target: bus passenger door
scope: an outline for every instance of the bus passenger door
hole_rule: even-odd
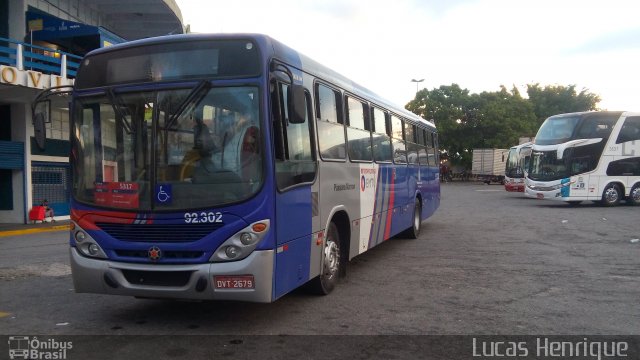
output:
[[[277,188],[276,195],[276,241],[277,245],[275,273],[274,298],[277,298],[308,281],[310,276],[312,224],[312,187],[316,177],[317,165],[312,149],[312,133],[310,125],[310,97],[305,93],[307,115],[304,123],[293,123],[289,121],[289,109],[287,105],[291,97],[291,85],[274,80],[271,85],[272,122],[274,135],[275,163],[275,171]]]

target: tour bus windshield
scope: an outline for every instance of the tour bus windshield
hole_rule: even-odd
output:
[[[620,113],[612,112],[573,114],[569,116],[564,115],[551,117],[544,121],[537,134],[535,141],[536,145],[555,145],[578,139],[590,139],[601,138],[606,142]]]
[[[263,179],[261,133],[258,119],[259,99],[257,86],[227,87],[210,87],[208,82],[202,82],[192,89],[178,89],[142,92],[120,93],[108,92],[102,95],[79,97],[74,105],[75,113],[72,154],[74,163],[73,192],[75,199],[82,202],[110,208],[146,210],[169,210],[211,207],[240,201],[254,195],[261,186]]]
[[[533,151],[531,155],[531,161],[529,168],[528,177],[533,180],[538,181],[551,181],[565,178],[569,175],[568,168],[566,163],[567,159],[558,159],[556,151]]]
[[[529,178],[536,181],[550,181],[557,180],[584,173],[594,170],[602,153],[604,146],[602,142],[598,143],[564,149],[562,159],[558,159],[557,150],[545,151],[533,151],[531,155],[531,163],[529,166]]]
[[[545,121],[540,128],[535,138],[536,145],[551,145],[564,143],[570,140],[576,126],[579,122],[580,118],[579,116],[572,116],[570,117],[551,117],[546,120]]]

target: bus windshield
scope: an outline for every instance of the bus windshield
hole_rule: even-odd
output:
[[[588,113],[584,114],[577,114],[553,116],[544,121],[536,136],[535,145],[555,145],[578,139],[592,139],[601,138],[606,142],[620,113]]]
[[[579,122],[580,118],[579,116],[572,116],[570,117],[550,117],[543,123],[538,132],[535,139],[537,145],[551,145],[564,143],[570,140],[576,126]]]
[[[110,208],[143,210],[169,210],[211,207],[243,200],[257,192],[263,181],[263,155],[258,117],[259,99],[257,86],[227,87],[210,88],[205,81],[195,88],[123,93],[108,92],[98,96],[78,97],[74,105],[75,113],[72,154],[74,163],[73,192],[75,199],[81,202]]]
[[[513,178],[522,178],[524,175],[523,171],[519,163],[519,155],[517,147],[512,147],[509,151],[505,168],[505,172],[506,176]]]
[[[533,180],[538,181],[551,181],[566,178],[569,174],[568,168],[566,162],[568,158],[560,159],[557,158],[557,153],[554,149],[553,151],[533,151],[531,155],[531,160],[529,167],[528,177]]]

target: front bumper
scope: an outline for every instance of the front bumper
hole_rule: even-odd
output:
[[[509,182],[505,183],[505,190],[509,192],[524,192],[525,188],[525,186],[524,182]]]
[[[207,300],[230,300],[256,302],[273,302],[272,290],[275,254],[273,250],[261,251],[255,251],[243,260],[230,262],[176,265],[142,264],[126,263],[95,259],[82,256],[75,247],[70,247],[70,253],[72,274],[75,290],[79,293],[94,293],[156,298]],[[217,275],[254,275],[254,289],[215,289],[213,277]],[[156,279],[150,284],[144,284],[143,278],[134,283],[128,280],[139,274],[148,274],[150,279]],[[175,279],[165,284],[159,284],[162,278]],[[185,281],[178,279],[183,277]]]

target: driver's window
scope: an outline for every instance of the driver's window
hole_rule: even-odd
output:
[[[278,188],[282,190],[301,183],[310,183],[315,179],[316,163],[312,143],[312,132],[310,120],[311,114],[310,96],[305,91],[305,123],[295,124],[289,122],[290,85],[282,83],[277,83],[272,88],[273,120],[274,132],[278,133],[276,147],[280,149],[277,153],[281,153],[276,161],[276,172]]]

